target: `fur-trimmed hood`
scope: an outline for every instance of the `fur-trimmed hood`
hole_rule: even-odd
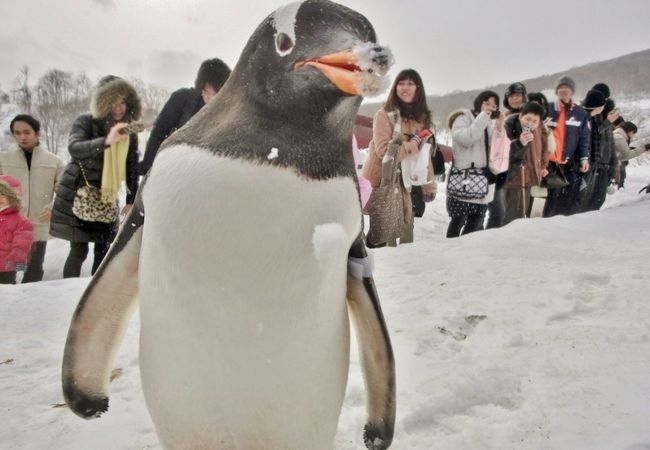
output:
[[[447,126],[449,130],[451,130],[453,126],[454,121],[459,117],[467,113],[469,111],[466,109],[457,109],[459,110],[452,111],[449,115],[447,119]]]
[[[138,120],[141,116],[142,108],[140,99],[134,87],[126,81],[118,77],[109,76],[102,79],[92,95],[90,109],[93,118],[103,120],[111,116],[113,106],[118,100],[124,99],[128,108],[125,117],[128,122]]]

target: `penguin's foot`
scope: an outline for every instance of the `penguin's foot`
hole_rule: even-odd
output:
[[[109,400],[107,396],[103,395],[88,395],[80,390],[75,388],[68,388],[64,391],[66,402],[69,407],[74,413],[83,418],[88,419],[99,418],[102,414],[108,410]]]
[[[363,440],[368,450],[384,450],[389,448],[391,444],[393,435],[392,430],[389,430],[382,426],[378,426],[372,423],[367,423],[364,428]]]

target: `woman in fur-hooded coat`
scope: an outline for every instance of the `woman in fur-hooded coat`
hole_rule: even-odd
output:
[[[50,231],[51,235],[71,242],[71,249],[64,267],[64,277],[74,277],[79,276],[82,264],[88,254],[89,242],[94,242],[94,260],[92,272],[96,271],[117,231],[118,223],[89,222],[79,219],[72,212],[73,201],[77,189],[85,184],[82,169],[89,183],[105,191],[106,176],[103,176],[105,158],[110,158],[119,144],[122,157],[126,153],[125,162],[120,162],[118,171],[123,178],[113,183],[113,188],[119,188],[119,181],[126,181],[126,205],[122,211],[124,215],[134,201],[138,186],[137,164],[138,160],[138,141],[137,134],[126,135],[120,132],[128,123],[139,119],[141,114],[141,101],[133,86],[123,79],[113,76],[105,76],[99,83],[91,99],[91,113],[80,115],[73,123],[69,137],[68,149],[71,158],[57,187],[53,208]]]

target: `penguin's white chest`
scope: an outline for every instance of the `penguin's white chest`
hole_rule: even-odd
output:
[[[288,169],[223,158],[193,147],[180,147],[161,151],[144,188],[145,221],[140,263],[141,338],[141,368],[146,400],[163,445],[169,448],[236,448],[240,449],[329,448],[334,435],[347,380],[349,353],[349,330],[345,300],[348,250],[360,231],[361,219],[358,196],[353,179],[339,178],[323,181],[307,180]]]

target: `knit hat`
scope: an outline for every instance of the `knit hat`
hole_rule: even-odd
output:
[[[508,86],[506,90],[505,89],[503,104],[507,109],[511,109],[508,101],[508,97],[513,94],[521,94],[523,98],[522,105],[527,102],[527,92],[524,84],[519,82],[515,82]]]
[[[566,86],[570,88],[573,93],[575,93],[575,82],[571,77],[567,76],[563,76],[557,80],[555,91],[557,92],[558,89],[562,86]]]
[[[595,90],[589,90],[586,95],[582,103],[582,107],[588,110],[592,110],[600,107],[604,107],[606,103],[606,100],[602,92]]]
[[[8,199],[10,204],[17,209],[20,209],[21,204],[20,200],[21,190],[21,185],[18,179],[10,175],[0,175],[0,195],[5,195]]]
[[[596,90],[602,93],[606,99],[610,99],[610,90],[607,84],[603,83],[596,83],[591,89]]]

